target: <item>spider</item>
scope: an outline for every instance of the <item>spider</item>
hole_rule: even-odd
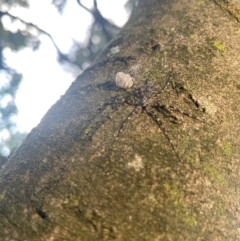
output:
[[[117,139],[124,128],[124,126],[131,117],[135,114],[140,113],[144,113],[151,117],[151,119],[155,122],[174,152],[178,160],[180,161],[180,158],[175,147],[171,141],[168,133],[164,127],[163,123],[157,114],[161,113],[164,117],[168,117],[172,123],[179,124],[178,118],[172,113],[174,112],[179,113],[185,116],[201,121],[197,117],[179,109],[180,108],[176,108],[172,105],[169,106],[159,103],[158,96],[165,91],[168,85],[172,82],[173,74],[173,69],[171,69],[166,81],[160,90],[158,91],[153,87],[148,85],[144,85],[139,88],[128,95],[127,95],[125,99],[121,100],[117,100],[117,104],[126,104],[135,107],[126,117],[122,122],[118,130],[116,137],[113,142],[113,145]],[[187,94],[187,101],[192,104],[198,109],[200,105],[194,100],[190,94]],[[186,89],[181,90],[186,92]],[[113,104],[110,101],[109,104]],[[172,85],[172,86],[174,90],[174,86]]]

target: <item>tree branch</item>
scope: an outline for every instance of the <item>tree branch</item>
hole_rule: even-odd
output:
[[[54,46],[57,51],[58,55],[58,58],[60,62],[65,61],[69,62],[73,64],[73,62],[69,59],[67,55],[62,53],[55,42],[53,38],[49,33],[32,23],[27,22],[18,17],[14,16],[11,14],[7,12],[0,11],[0,17],[4,16],[5,15],[6,15],[15,20],[18,20],[30,27],[32,27],[38,30],[40,33],[45,35],[49,37]]]
[[[78,4],[87,11],[92,14],[92,11],[83,5],[80,1],[81,0],[77,0]]]
[[[98,9],[97,5],[97,1],[95,0],[94,1],[94,8],[92,10],[87,8],[82,4],[80,0],[77,0],[78,4],[87,11],[92,14],[95,20],[95,22],[97,22],[102,25],[103,29],[103,31],[108,41],[111,40],[112,36],[108,31],[106,28],[106,26],[108,26],[117,29],[115,30],[120,30],[120,28],[115,25],[111,23],[106,19],[104,18]]]

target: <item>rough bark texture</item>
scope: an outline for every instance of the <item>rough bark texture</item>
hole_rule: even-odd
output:
[[[239,204],[240,192],[239,162],[240,156],[239,139],[240,125],[239,121],[240,105],[240,55],[238,11],[234,2],[215,0],[210,1],[182,0],[140,0],[129,21],[118,36],[105,50],[92,66],[79,76],[66,93],[49,111],[38,126],[34,129],[0,172],[0,240],[32,240],[36,241],[57,240],[81,241],[108,240],[192,240],[231,241],[240,240],[240,217]],[[129,74],[135,79],[132,87],[126,90],[118,88],[114,83],[115,76],[119,71]],[[235,12],[231,11],[233,5]]]

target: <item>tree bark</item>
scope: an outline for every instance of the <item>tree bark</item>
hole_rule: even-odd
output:
[[[0,176],[0,234],[1,240],[42,240],[72,241],[83,240],[199,240],[240,240],[239,181],[239,172],[240,92],[239,88],[240,64],[239,24],[237,3],[233,1],[215,0],[210,1],[180,0],[139,0],[129,21],[117,37],[110,43],[92,66],[76,79],[63,97],[50,109],[41,122],[28,136],[1,171]],[[129,74],[127,82],[134,78],[132,87],[127,89],[119,88],[114,81],[118,72]]]

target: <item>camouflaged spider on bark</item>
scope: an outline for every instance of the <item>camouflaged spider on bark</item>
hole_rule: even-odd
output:
[[[153,120],[158,126],[160,130],[168,141],[169,144],[175,153],[178,159],[180,160],[174,146],[172,144],[168,134],[159,118],[154,114],[156,108],[158,113],[159,112],[165,115],[168,115],[168,117],[172,117],[174,120],[176,119],[170,112],[166,107],[158,103],[156,99],[157,95],[159,95],[165,90],[167,86],[170,82],[172,78],[173,72],[173,68],[163,86],[160,90],[157,91],[154,87],[148,85],[144,85],[140,87],[125,98],[124,100],[118,101],[117,100],[118,104],[122,102],[122,104],[126,104],[130,106],[134,106],[134,108],[127,116],[124,121],[123,120],[118,131],[115,139],[113,143],[114,144],[124,127],[124,126],[131,116],[138,113],[144,113],[150,116]]]
[[[121,102],[130,106],[134,106],[134,108],[127,116],[122,122],[120,126],[113,144],[117,139],[124,128],[124,126],[128,121],[134,114],[143,113],[147,114],[155,122],[162,133],[167,140],[179,161],[180,159],[177,152],[175,147],[172,142],[169,134],[164,126],[162,117],[166,117],[171,123],[177,124],[181,124],[178,119],[176,115],[172,113],[177,113],[186,117],[201,121],[195,116],[191,114],[186,111],[183,111],[179,108],[172,105],[166,105],[161,102],[161,95],[166,89],[168,85],[171,81],[173,76],[173,68],[164,84],[160,90],[158,90],[152,86],[146,85],[140,87],[134,91],[123,100],[117,103],[119,104]],[[188,93],[188,101],[192,103],[197,109],[198,107],[196,101],[192,99],[192,98]],[[172,84],[172,89],[177,92],[173,86]],[[159,114],[162,116],[160,118]]]

